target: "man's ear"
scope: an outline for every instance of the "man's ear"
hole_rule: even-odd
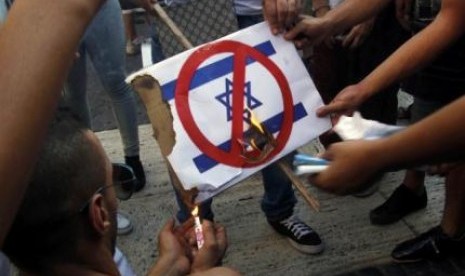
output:
[[[100,194],[95,194],[92,199],[89,205],[89,218],[92,226],[95,231],[101,235],[104,235],[106,231],[110,228],[111,223],[110,220],[109,212],[105,203],[104,197]]]

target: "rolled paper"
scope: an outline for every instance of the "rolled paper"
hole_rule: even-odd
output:
[[[306,165],[316,165],[320,166],[325,165],[329,165],[329,161],[318,157],[310,156],[312,155],[303,154],[299,153],[294,156],[293,166]]]
[[[196,237],[197,245],[198,249],[200,250],[202,247],[204,243],[204,239],[202,227],[200,220],[201,219],[197,216],[195,216],[195,229],[194,227]]]
[[[318,173],[324,170],[329,166],[327,165],[298,165],[294,171],[295,174],[298,175],[309,174],[313,174]]]

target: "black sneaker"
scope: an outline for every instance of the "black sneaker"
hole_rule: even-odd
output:
[[[437,226],[424,233],[417,237],[407,241],[403,242],[395,247],[391,254],[393,259],[398,262],[415,262],[425,260],[435,260],[450,256],[462,256],[465,252],[465,237],[458,239],[451,238],[443,232],[441,227]]]
[[[137,180],[134,190],[135,192],[139,191],[145,186],[146,182],[145,173],[142,164],[138,155],[137,156],[125,157],[125,163],[130,166],[133,170],[136,178]]]
[[[425,188],[423,186],[423,190],[420,196],[416,194],[404,185],[402,183],[386,201],[386,202],[374,209],[370,213],[370,220],[372,224],[379,225],[383,225],[390,224],[396,222],[401,219],[405,216],[415,211],[425,208],[427,204],[427,196]]]
[[[290,216],[289,218],[279,221],[267,221],[273,228],[276,231],[280,234],[287,237],[292,246],[298,250],[303,253],[310,254],[317,254],[323,251],[324,246],[318,234],[314,230],[299,219],[295,216]]]

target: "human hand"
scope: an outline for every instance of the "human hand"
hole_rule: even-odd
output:
[[[158,237],[158,242],[159,258],[148,275],[185,275],[189,273],[190,269],[190,264],[189,257],[190,252],[188,242],[180,231],[177,231],[174,226],[174,220],[170,219],[162,229]]]
[[[359,84],[355,84],[347,87],[337,94],[335,98],[327,105],[319,108],[316,112],[318,117],[324,117],[328,115],[336,115],[331,117],[336,121],[342,115],[346,115],[350,116],[366,99],[367,97],[361,86]]]
[[[374,25],[375,20],[374,19],[370,19],[353,27],[352,28],[348,34],[344,36],[344,38],[342,41],[342,46],[346,48],[354,49],[360,46],[365,40],[371,32],[372,29]]]
[[[401,26],[407,30],[411,30],[410,21],[410,13],[413,6],[412,7],[413,0],[397,0],[395,1],[396,7],[396,17]]]
[[[382,159],[380,158],[382,153],[377,152],[380,147],[378,145],[379,141],[367,141],[360,140],[356,141],[348,141],[332,144],[320,157],[331,161],[328,167],[320,173],[309,176],[309,182],[318,187],[329,192],[343,195],[358,191],[362,188],[362,185],[367,183],[371,179],[383,168]]]
[[[290,26],[297,20],[298,16],[301,12],[302,8],[302,0],[263,0],[263,9],[264,17],[268,22],[271,30],[273,34],[277,34],[283,32],[286,28]]]
[[[284,34],[284,38],[287,40],[291,40],[295,43],[296,47],[301,48],[305,46],[317,45],[331,37],[332,35],[329,22],[324,18],[317,18],[305,15],[300,15],[298,23]]]
[[[221,261],[226,251],[227,247],[227,240],[226,231],[224,227],[218,224],[211,222],[207,220],[203,220],[202,224],[202,228],[204,237],[204,243],[203,247],[199,251],[197,248],[195,236],[191,235],[190,242],[192,246],[193,254],[193,258],[191,266],[191,273],[199,272],[207,270],[213,267],[218,265]]]

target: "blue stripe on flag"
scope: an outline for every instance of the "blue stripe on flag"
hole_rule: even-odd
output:
[[[194,157],[193,161],[200,173],[206,172],[216,166],[218,162],[204,154]],[[283,113],[280,113],[267,120],[263,122],[267,130],[274,134],[279,131],[281,126],[283,117]],[[302,103],[299,103],[294,106],[294,115],[293,117],[295,122],[303,118],[308,115]],[[229,151],[231,143],[231,141],[227,141],[219,145],[218,148],[224,151]]]
[[[190,87],[191,90],[196,88],[208,82],[226,75],[233,71],[233,55],[208,65],[197,70],[191,82]],[[171,101],[174,97],[175,89],[177,80],[174,80],[165,84],[161,86],[163,93],[163,99],[166,101]],[[265,42],[253,47],[258,50],[263,54],[267,56],[270,56],[276,53],[275,49],[270,41]],[[247,57],[246,64],[248,65],[256,61]]]

